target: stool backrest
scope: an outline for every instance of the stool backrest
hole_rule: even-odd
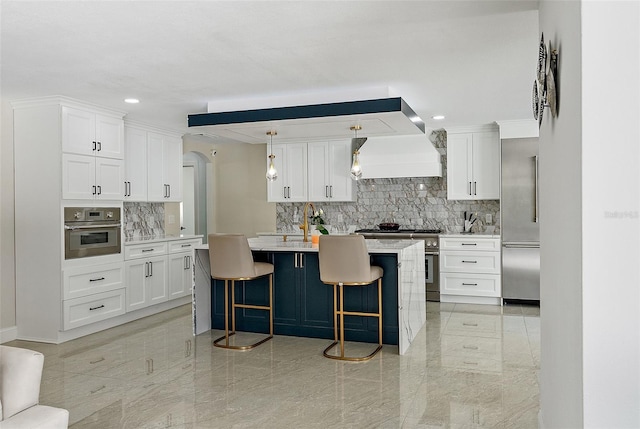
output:
[[[209,253],[211,272],[211,276],[215,278],[226,279],[251,278],[256,276],[255,266],[252,253],[245,235],[241,234],[209,234],[208,239]]]
[[[364,237],[360,235],[321,235],[319,241],[319,264],[321,281],[325,283],[357,283],[370,281],[371,271],[370,258],[367,249]]]

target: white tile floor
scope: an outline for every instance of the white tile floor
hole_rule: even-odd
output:
[[[322,350],[331,341],[280,336],[251,351],[241,352],[213,348],[211,341],[222,333],[215,331],[195,337],[191,336],[190,306],[185,306],[106,331],[59,345],[15,341],[7,344],[42,351],[45,355],[45,368],[41,392],[41,403],[69,409],[71,428],[328,428],[537,428],[540,342],[539,308],[523,306],[504,307],[427,303],[427,323],[406,355],[399,356],[395,347],[385,346],[377,357],[366,363],[344,363],[323,358]]]

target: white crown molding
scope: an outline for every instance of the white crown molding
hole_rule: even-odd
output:
[[[530,138],[539,137],[539,129],[538,122],[534,119],[528,119],[524,120],[508,120],[496,121],[499,127],[501,139]]]

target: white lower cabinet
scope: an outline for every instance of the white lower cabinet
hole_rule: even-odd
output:
[[[127,311],[131,311],[139,309],[163,302],[168,301],[167,274],[167,260],[166,256],[157,256],[153,257],[137,259],[125,262],[127,293],[126,307]]]
[[[114,317],[125,313],[125,288],[115,290],[63,301],[64,330],[67,330]]]
[[[169,243],[168,269],[169,275],[169,299],[178,298],[192,294],[193,285],[193,272],[194,248],[202,242],[199,238],[194,240],[177,240]]]
[[[491,236],[441,236],[440,241],[440,274],[441,302],[452,302],[486,304],[500,304],[501,291],[500,270],[500,240]]]
[[[202,243],[201,237],[196,239],[184,239],[161,241],[156,241],[152,243],[125,245],[125,269],[127,296],[125,309],[129,312],[170,300],[181,298],[191,294],[193,282],[193,254],[194,248]]]

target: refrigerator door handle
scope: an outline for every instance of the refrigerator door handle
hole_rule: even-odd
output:
[[[522,242],[511,242],[509,243],[504,243],[503,242],[502,247],[507,248],[540,248],[540,244],[538,243]]]
[[[538,224],[539,218],[539,203],[538,180],[538,157],[537,155],[532,158],[534,158],[535,168],[535,179],[534,186],[535,194],[534,217],[534,222]]]

